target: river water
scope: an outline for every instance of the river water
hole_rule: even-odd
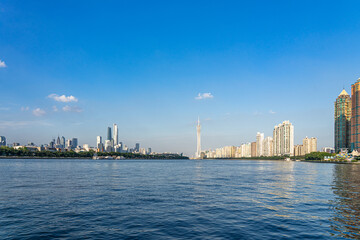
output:
[[[297,162],[272,161],[208,160],[122,160],[118,161],[104,160],[42,160],[0,159],[0,239],[170,239],[360,239],[360,165],[343,165]]]

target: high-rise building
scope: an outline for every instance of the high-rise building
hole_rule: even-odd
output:
[[[263,147],[264,133],[257,132],[256,139],[256,156],[258,157],[263,156]]]
[[[196,126],[197,132],[197,145],[196,158],[201,158],[201,127],[199,118],[198,117],[197,128]]]
[[[263,142],[263,156],[267,156],[268,157],[273,156],[273,138],[271,137],[266,137]]]
[[[256,142],[252,142],[251,145],[251,157],[256,157],[257,155],[257,143]]]
[[[117,124],[113,124],[113,139],[115,147],[117,144],[118,146],[118,129]]]
[[[0,146],[6,146],[6,138],[4,136],[0,136]]]
[[[65,148],[65,143],[66,141],[64,136],[62,136],[61,140],[61,144],[62,148]]]
[[[312,138],[305,137],[307,138],[303,139],[303,152],[304,154],[308,154],[312,152],[316,152],[317,150],[317,138],[312,137]]]
[[[344,90],[342,90],[342,91],[335,101],[334,124],[335,132],[334,130],[334,135],[335,147],[336,151],[340,151],[341,148],[345,148],[350,149],[351,145],[350,143],[351,139],[350,140],[351,134],[351,110],[352,112],[351,103],[351,98],[348,93]]]
[[[105,139],[111,141],[112,140],[111,127],[108,127],[107,132],[107,139]]]
[[[56,143],[56,145],[60,146],[61,144],[60,137],[58,136]]]
[[[113,150],[112,141],[110,140],[106,140],[105,143],[105,151],[108,152],[113,152]]]
[[[294,148],[294,156],[303,156],[305,155],[304,150],[304,149],[303,145],[295,145]]]
[[[360,78],[359,78],[356,83],[354,83],[351,87],[351,109],[352,107],[351,114],[351,129],[350,133],[351,135],[350,139],[351,143],[351,150],[355,150],[360,151]]]
[[[66,142],[66,148],[71,148],[72,146],[72,142],[69,138]]]
[[[102,143],[102,137],[101,136],[97,136],[97,143],[96,141],[97,145]]]
[[[97,136],[97,138],[96,147],[98,151],[102,152],[103,150],[102,137],[101,136]]]
[[[72,144],[72,148],[77,148],[78,146],[78,139],[76,138],[72,138],[72,142],[71,140]]]
[[[284,121],[284,122],[274,127],[273,134],[273,146],[274,156],[285,156],[283,155],[292,156],[294,153],[294,128],[292,124],[288,121]]]
[[[140,143],[136,143],[135,146],[134,150],[135,152],[139,152],[140,150]]]

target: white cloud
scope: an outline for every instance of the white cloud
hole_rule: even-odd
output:
[[[29,109],[29,107],[21,107],[21,111],[28,111]]]
[[[274,114],[277,113],[271,110],[269,112],[270,114]]]
[[[52,108],[54,112],[58,112],[58,108],[55,106],[52,107]]]
[[[210,93],[199,93],[198,96],[195,97],[196,100],[208,99],[212,99],[214,96]]]
[[[65,106],[61,109],[65,112],[78,112],[76,113],[82,112],[82,109],[76,106],[72,107],[67,105],[68,106]]]
[[[38,117],[41,116],[45,115],[47,113],[45,111],[39,108],[37,108],[32,111],[33,115],[38,116]]]
[[[4,61],[0,60],[0,68],[6,68],[7,66]]]
[[[61,102],[78,102],[78,99],[75,97],[71,95],[69,96],[61,95],[61,96],[57,94],[51,94],[47,97],[50,98],[56,101]]]

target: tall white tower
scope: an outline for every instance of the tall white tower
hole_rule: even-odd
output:
[[[201,158],[201,127],[199,118],[198,117],[197,130],[197,147],[196,158]]]
[[[114,146],[118,145],[118,129],[117,124],[113,124],[113,136]]]

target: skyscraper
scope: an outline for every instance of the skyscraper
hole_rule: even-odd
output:
[[[105,139],[111,141],[112,140],[111,127],[108,127],[107,132],[107,139]]]
[[[140,150],[140,143],[136,143],[135,145],[135,149],[133,149],[137,152],[141,151]]]
[[[263,142],[263,156],[268,156],[266,157],[273,156],[273,138],[271,137],[266,137]]]
[[[257,146],[256,142],[251,142],[251,157],[256,157],[257,155]]]
[[[197,145],[196,158],[201,158],[201,127],[199,118],[198,117],[197,129]]]
[[[113,152],[112,141],[110,140],[106,140],[105,143],[105,151],[108,152]]]
[[[78,144],[78,139],[76,138],[72,138],[72,142],[71,140],[72,144],[72,148],[77,148]]]
[[[294,153],[294,128],[292,124],[288,121],[284,121],[284,122],[274,127],[273,134],[273,146],[274,156],[281,156],[285,155],[292,156]]]
[[[359,78],[356,83],[354,83],[351,87],[351,102],[352,100],[351,107],[352,108],[351,115],[351,133],[350,131],[351,137],[350,136],[351,145],[351,150],[355,150],[359,151],[360,149],[360,127],[359,129],[360,121],[360,78]]]
[[[64,136],[62,136],[61,141],[62,148],[65,148],[65,141],[66,141]]]
[[[264,133],[257,132],[256,139],[256,156],[258,157],[263,156],[263,147]]]
[[[4,136],[0,136],[0,146],[6,146],[6,138]]]
[[[117,124],[113,124],[113,137],[115,147],[117,144],[118,146],[118,129]]]
[[[344,90],[342,90],[342,91],[335,101],[334,126],[335,129],[334,134],[335,147],[336,151],[340,151],[341,148],[346,148],[350,149],[351,145],[350,143],[351,129],[351,98],[348,93]]]

